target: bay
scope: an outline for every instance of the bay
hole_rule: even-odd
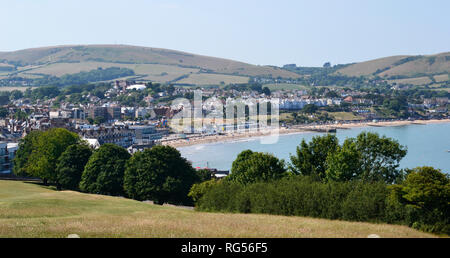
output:
[[[376,127],[360,127],[349,129],[338,130],[336,134],[341,144],[347,137],[355,137],[360,133],[364,131],[377,133],[398,140],[400,144],[406,146],[408,150],[406,157],[401,161],[400,166],[403,168],[412,168],[420,166],[432,166],[441,170],[446,173],[450,172],[450,123],[436,123],[423,125],[415,124],[400,126]],[[280,135],[277,143],[273,144],[261,144],[261,138],[255,138],[243,139],[231,142],[220,142],[205,144],[201,144],[178,148],[182,156],[191,161],[194,167],[205,167],[216,168],[220,170],[230,170],[232,162],[241,151],[248,149],[259,152],[266,152],[274,154],[278,158],[284,159],[289,163],[289,155],[296,153],[296,148],[304,138],[308,142],[314,137],[323,133],[303,132],[292,134]]]

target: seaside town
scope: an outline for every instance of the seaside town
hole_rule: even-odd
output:
[[[280,132],[287,133],[302,130],[329,132],[341,128],[364,124],[374,124],[393,121],[440,120],[449,118],[449,99],[429,91],[419,92],[393,86],[384,91],[358,90],[347,88],[315,87],[309,89],[271,90],[263,85],[255,82],[242,85],[231,85],[224,87],[197,88],[122,80],[109,83],[61,88],[49,86],[44,87],[28,88],[24,91],[15,90],[8,92],[1,92],[0,129],[1,174],[10,174],[15,151],[17,150],[19,140],[34,130],[45,130],[51,128],[65,128],[76,133],[92,147],[97,148],[106,143],[112,143],[126,148],[131,154],[156,145],[167,144],[176,147],[194,144],[261,135],[271,127],[261,128],[251,122],[244,122],[240,127],[230,123],[211,127],[204,121],[201,129],[190,127],[182,133],[176,132],[169,126],[170,119],[183,110],[183,106],[172,106],[172,101],[177,98],[185,98],[192,102],[195,90],[200,90],[204,99],[213,98],[224,104],[233,99],[256,99],[260,102],[270,102],[274,99],[278,99]],[[216,112],[212,106],[203,103],[202,112],[203,116]]]
[[[127,1],[4,1],[1,14],[3,39],[0,43],[0,239],[24,239],[31,244],[16,250],[35,255],[43,247],[41,239],[127,238],[131,248],[117,247],[95,241],[95,248],[74,248],[73,240],[59,241],[57,246],[77,257],[93,252],[141,251],[173,257],[253,256],[281,257],[285,254],[339,252],[346,256],[356,252],[335,241],[336,248],[317,242],[319,249],[307,239],[372,238],[448,238],[450,234],[450,23],[450,1],[439,0],[423,1],[334,1],[330,0],[236,1],[177,0]],[[391,249],[402,253],[440,251],[444,246],[437,240],[423,245],[377,248],[368,240],[366,250],[383,257]]]

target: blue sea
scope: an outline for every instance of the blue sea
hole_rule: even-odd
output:
[[[412,168],[420,166],[431,166],[440,169],[444,172],[450,173],[450,147],[450,123],[436,123],[423,125],[415,124],[400,126],[378,127],[362,127],[338,130],[336,134],[341,144],[347,137],[355,137],[360,133],[364,131],[375,132],[397,140],[401,144],[407,147],[408,152],[406,156],[400,163],[402,168]],[[178,148],[182,155],[193,163],[193,167],[205,167],[216,168],[222,170],[230,170],[232,162],[241,151],[248,149],[259,152],[266,152],[271,153],[279,158],[285,159],[288,163],[290,155],[296,153],[296,148],[304,138],[308,142],[313,136],[324,135],[320,133],[305,132],[301,133],[280,135],[277,143],[273,144],[262,144],[260,137],[245,139],[241,139],[236,141],[194,145],[185,147]]]

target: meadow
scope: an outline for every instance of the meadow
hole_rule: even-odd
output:
[[[18,90],[24,92],[27,90],[25,89],[31,88],[33,89],[37,87],[33,87],[17,86],[3,86],[1,87],[0,88],[0,92],[3,91],[9,91]]]
[[[252,214],[234,214],[198,212],[184,207],[166,206],[160,206],[118,197],[88,194],[71,191],[56,191],[52,188],[43,186],[33,182],[12,181],[0,180],[0,237],[6,238],[15,237],[66,237],[70,234],[78,234],[81,238],[90,237],[163,237],[176,238],[183,237],[206,238],[213,237],[236,238],[246,237],[263,238],[267,237],[278,238],[327,237],[337,238],[346,237],[364,238],[371,234],[376,234],[384,238],[427,237],[435,237],[435,235],[421,232],[405,226],[338,221],[300,217],[294,217]]]

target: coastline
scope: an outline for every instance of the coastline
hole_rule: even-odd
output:
[[[320,125],[307,125],[288,128],[280,127],[279,132],[280,135],[310,132],[314,132],[318,130],[341,129],[347,129],[372,126],[377,127],[384,127],[401,126],[415,124],[422,125],[440,123],[450,123],[450,119],[443,119],[441,120],[402,120],[394,121],[372,122],[344,123]],[[163,142],[160,144],[171,146],[175,148],[191,146],[195,145],[213,143],[230,142],[238,140],[242,140],[256,138],[264,136],[269,136],[274,131],[267,130],[263,131],[252,131],[235,132],[222,135],[215,135],[205,136],[187,139],[176,139]]]

